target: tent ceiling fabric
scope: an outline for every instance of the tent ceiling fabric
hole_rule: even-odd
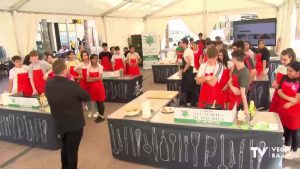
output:
[[[156,13],[149,17],[156,17],[178,15],[198,14],[204,11],[210,12],[227,11],[249,8],[254,8],[275,7],[281,5],[285,0],[229,0],[225,2],[224,0],[62,0],[0,0],[0,10],[4,10],[9,11],[13,5],[25,3],[17,11],[27,12],[46,13],[53,14],[55,13],[62,14],[96,16],[101,16],[108,11],[111,11],[108,15],[107,16],[115,17],[142,18],[154,12]],[[125,2],[125,5],[112,11],[111,10]]]

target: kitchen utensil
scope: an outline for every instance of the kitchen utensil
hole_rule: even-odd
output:
[[[175,158],[175,149],[176,135],[173,133],[172,132],[169,136],[169,139],[172,145],[172,159],[174,162]]]
[[[181,134],[179,134],[179,162],[182,162],[182,148],[183,144],[182,141]]]
[[[214,109],[215,107],[216,101],[215,99],[211,108]]]
[[[133,130],[132,128],[129,128],[131,141],[133,156],[134,157],[136,157],[136,153],[135,144]]]
[[[211,157],[214,157],[216,153],[217,147],[217,143],[215,138],[208,136],[206,136],[205,151],[204,163],[204,167],[211,167],[211,165],[208,160],[210,156]],[[208,149],[211,147],[213,147],[213,150],[211,151]]]
[[[167,114],[169,114],[174,112],[174,109],[170,107],[165,107],[161,109],[161,112]]]
[[[137,156],[139,157],[140,156],[140,152],[141,138],[142,134],[140,129],[136,129],[134,132],[135,134],[137,145]]]
[[[230,144],[230,148],[229,157],[230,160],[229,165],[230,168],[234,168],[233,167],[236,163],[234,153],[234,144],[232,140],[231,140],[229,144]]]
[[[224,160],[224,135],[222,135],[220,136],[221,142],[221,163],[218,167],[218,169],[227,169],[229,168],[225,165]]]
[[[240,146],[239,159],[239,169],[242,169],[243,165],[244,150],[245,144],[245,139],[242,139]]]
[[[128,138],[127,131],[127,127],[124,127],[124,141],[126,154],[128,155]]]
[[[112,124],[110,124],[111,133],[113,144],[113,151],[115,154],[119,154],[119,151],[116,145],[115,135],[114,132]]]
[[[207,109],[221,110],[222,108],[223,107],[219,104],[214,104],[216,105],[210,104],[208,104],[204,107]]]
[[[119,129],[116,129],[117,134],[117,138],[119,147],[119,151],[123,151],[123,145],[120,133]]]
[[[197,150],[199,145],[200,137],[200,133],[198,132],[192,132],[191,135],[191,143],[194,149],[193,158],[193,167],[198,167],[198,150]]]
[[[160,159],[163,161],[169,161],[169,147],[167,141],[167,140],[164,134],[164,130],[162,130],[162,133],[160,145]]]
[[[184,140],[185,150],[185,162],[188,162],[188,136],[184,136]]]
[[[146,153],[149,154],[152,152],[152,147],[148,142],[147,134],[145,133],[143,133],[144,139],[144,144],[143,148]]]
[[[158,161],[158,147],[157,136],[155,131],[155,127],[152,127],[152,142],[153,152],[155,159],[155,161],[159,162]]]

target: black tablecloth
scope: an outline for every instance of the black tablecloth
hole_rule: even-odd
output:
[[[179,68],[179,66],[177,65],[152,65],[153,75],[155,84],[156,83],[160,83],[164,84],[167,83],[167,78],[168,78],[175,73],[178,72]]]
[[[279,169],[282,161],[282,153],[276,149],[282,147],[282,132],[252,131],[248,131],[233,129],[197,127],[181,125],[175,125],[159,124],[147,122],[142,122],[127,120],[108,119],[108,125],[110,134],[112,153],[113,157],[118,159],[135,163],[143,164],[161,168],[183,169],[194,168],[200,168],[215,169],[222,165],[221,157],[224,156],[224,167],[227,168],[239,169],[243,168],[248,169]],[[260,152],[267,150],[262,157],[262,159],[256,147],[261,147]],[[254,151],[256,155],[254,159]],[[224,152],[221,151],[224,147]]]
[[[23,111],[7,109],[0,108],[0,140],[2,140],[19,144],[36,147],[55,150],[60,148],[61,144],[60,140],[58,138],[58,132],[54,124],[54,121],[50,114],[46,114],[27,111]]]
[[[106,101],[111,102],[115,102],[126,103],[132,100],[141,94],[142,94],[142,88],[143,76],[141,75],[139,76],[125,76],[124,78],[120,79],[112,79],[114,78],[108,79],[103,79],[103,83],[106,91]]]

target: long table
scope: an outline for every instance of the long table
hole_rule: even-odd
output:
[[[103,82],[106,92],[106,101],[111,102],[115,102],[126,103],[132,100],[138,96],[142,93],[142,87],[143,77],[144,76],[141,75],[137,76],[125,76],[121,78],[105,78],[104,77]]]
[[[15,108],[5,107],[1,106],[0,109],[0,140],[6,141],[19,144],[47,149],[55,150],[60,148],[61,143],[58,137],[58,132],[55,126],[54,121],[50,114],[39,110],[35,110],[27,108]]]
[[[277,114],[266,112],[259,112],[255,117],[253,122],[260,121],[279,125],[277,130],[253,130],[255,129],[244,130],[236,123],[231,126],[224,126],[209,124],[190,124],[174,122],[174,118],[173,114],[165,114],[158,111],[174,99],[160,99],[150,100],[152,107],[156,113],[148,120],[141,119],[140,116],[134,117],[124,117],[126,108],[130,108],[134,105],[138,106],[150,93],[146,93],[139,97],[115,112],[108,117],[108,123],[113,157],[117,159],[162,168],[173,168],[177,169],[200,168],[216,169],[220,166],[225,168],[270,169],[279,169],[282,164],[282,153],[277,148],[282,147],[282,139],[283,129]],[[263,155],[259,155],[263,150],[267,150]],[[169,94],[162,91],[161,96]]]
[[[179,65],[177,64],[161,64],[157,65],[152,65],[153,74],[154,80],[155,83],[159,83],[163,84],[167,83],[167,78],[174,74],[175,73],[179,70]]]

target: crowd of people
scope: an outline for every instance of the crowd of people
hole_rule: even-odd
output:
[[[215,42],[208,38],[204,40],[202,33],[199,33],[199,39],[196,43],[193,39],[182,39],[178,44],[178,48],[176,49],[177,63],[182,64],[182,91],[186,96],[186,101],[185,106],[197,106],[200,108],[209,108],[213,105],[220,108],[232,110],[236,105],[238,110],[243,110],[246,115],[250,115],[248,107],[250,99],[250,94],[253,89],[253,81],[255,78],[267,76],[269,70],[270,52],[265,46],[264,40],[258,40],[257,44],[258,48],[252,48],[249,41],[236,41],[231,45],[232,51],[231,56],[231,60],[228,53],[228,47],[221,41],[220,37],[216,37]],[[297,134],[300,127],[300,62],[296,61],[296,55],[292,48],[287,48],[281,52],[280,58],[281,64],[276,70],[276,79],[272,86],[276,90],[271,102],[270,111],[278,113],[284,127],[285,149],[288,153],[285,156],[286,159],[292,159],[297,157],[297,149],[299,141]]]

